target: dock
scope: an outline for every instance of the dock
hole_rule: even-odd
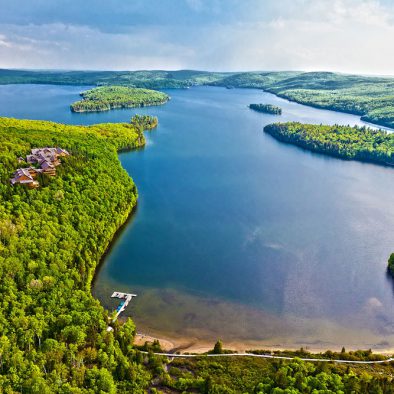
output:
[[[138,296],[135,294],[118,292],[114,292],[111,296],[111,298],[118,298],[122,300],[119,305],[116,309],[116,314],[113,320],[115,321],[118,317],[126,308],[132,299],[133,298]]]

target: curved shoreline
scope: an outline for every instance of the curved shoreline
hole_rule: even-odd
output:
[[[104,252],[100,258],[95,268],[94,272],[93,277],[90,284],[91,292],[93,287],[102,268],[105,260],[119,238],[128,225],[133,219],[134,214],[138,208],[138,196],[137,199],[137,203],[131,209],[126,219],[115,232],[111,240],[107,246]],[[138,194],[138,188],[137,191]]]

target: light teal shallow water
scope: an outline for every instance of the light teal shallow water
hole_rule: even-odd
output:
[[[159,128],[147,134],[148,142],[144,150],[120,154],[120,160],[137,184],[140,197],[137,211],[117,239],[101,267],[95,284],[94,293],[107,307],[113,306],[108,297],[113,290],[131,291],[140,294],[127,311],[133,316],[140,331],[170,336],[183,336],[212,340],[220,336],[226,340],[293,346],[309,345],[325,347],[340,345],[360,347],[394,347],[394,307],[393,284],[386,274],[386,261],[394,246],[394,169],[375,165],[344,161],[315,154],[278,142],[262,131],[264,125],[276,121],[294,120],[311,123],[363,124],[356,116],[315,109],[288,102],[261,91],[205,87],[168,91],[173,99],[164,106],[89,114],[72,114],[67,107],[83,88],[58,86],[0,86],[0,115],[25,118],[48,119],[65,123],[84,124],[126,121],[135,113],[148,113],[159,117]],[[248,110],[247,105],[253,102],[271,103],[283,107],[283,116],[266,115]]]

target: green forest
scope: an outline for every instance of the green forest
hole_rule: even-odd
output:
[[[269,104],[250,104],[249,107],[251,109],[255,110],[255,111],[264,113],[276,115],[280,115],[282,114],[282,110],[280,107]]]
[[[43,71],[18,70],[0,69],[0,84],[16,84],[20,83],[68,85],[102,86],[115,85],[153,89],[187,88],[194,85],[204,85],[221,79],[232,74],[190,70],[167,71],[161,70],[121,71]]]
[[[158,125],[158,118],[154,116],[147,115],[143,115],[135,114],[131,119],[131,124],[134,126],[139,127],[143,130],[151,130],[157,127]]]
[[[88,127],[63,125],[50,122],[0,118],[0,304],[0,393],[46,393],[115,392],[116,387],[122,392],[142,392],[150,380],[149,368],[142,367],[130,345],[135,328],[132,320],[116,326],[114,332],[107,332],[107,313],[90,293],[90,285],[97,265],[117,230],[124,223],[137,201],[137,190],[132,180],[121,166],[117,156],[117,150],[138,148],[144,145],[145,139],[140,129],[128,124],[101,124]],[[13,171],[20,166],[16,158],[26,155],[32,147],[57,146],[69,150],[71,156],[64,158],[55,178],[47,178],[40,189],[30,190],[20,185],[11,186],[9,180]]]
[[[394,135],[381,130],[375,130],[370,128],[354,126],[355,127],[335,125],[334,126],[324,125],[319,125],[303,124],[295,122],[277,123],[265,126],[264,131],[280,141],[296,145],[305,149],[345,159],[372,162],[385,165],[394,165]]]
[[[261,394],[265,393],[274,394],[286,394],[309,393],[313,394],[356,393],[394,393],[393,381],[390,375],[392,368],[389,364],[371,368],[354,365],[333,364],[324,362],[313,363],[297,360],[284,362],[250,358],[220,358],[210,359],[202,357],[195,359],[176,359],[167,365],[168,372],[157,387],[158,392],[166,393],[170,392],[179,393],[206,393],[235,394],[242,393]],[[168,391],[169,387],[174,391]]]
[[[71,110],[74,112],[93,112],[106,111],[117,108],[126,108],[150,106],[164,104],[169,100],[169,96],[167,94],[154,90],[139,88],[133,88],[122,86],[105,86],[91,89],[81,93],[82,99],[71,104]]]

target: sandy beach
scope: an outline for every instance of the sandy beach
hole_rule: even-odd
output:
[[[146,342],[151,343],[157,339],[160,343],[161,347],[163,351],[168,352],[190,353],[203,354],[213,349],[215,342],[206,341],[193,338],[180,337],[178,338],[172,338],[161,336],[156,336],[145,334],[140,332],[135,335],[134,344],[141,346],[145,344]],[[280,345],[264,344],[257,342],[246,342],[231,341],[223,343],[224,348],[238,352],[245,352],[251,350],[284,351],[289,350],[293,351],[301,349],[294,347],[284,347]],[[341,352],[341,347],[326,348],[309,346],[305,346],[303,350],[313,353],[323,353],[328,350]],[[374,354],[390,355],[390,356],[394,354],[394,348],[382,348],[380,349],[372,349]],[[361,350],[354,348],[348,348],[347,351],[356,350]]]

